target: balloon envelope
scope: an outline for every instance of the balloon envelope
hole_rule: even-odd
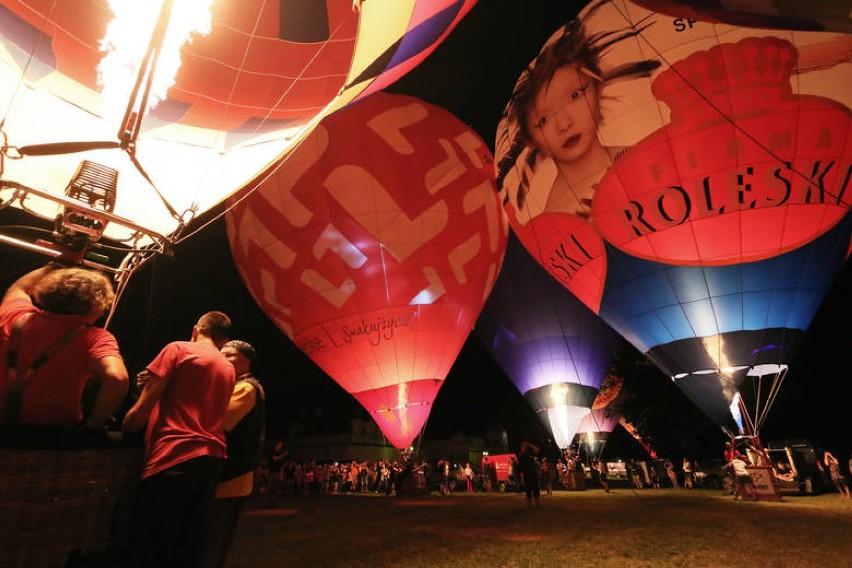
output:
[[[499,278],[476,325],[477,335],[518,390],[530,404],[553,435],[557,445],[563,449],[569,447],[579,424],[588,413],[598,392],[618,337],[616,333],[589,309],[552,279],[515,239],[511,237]]]
[[[828,31],[848,33],[852,32],[852,20],[849,15],[850,7],[846,0],[809,0],[805,2],[791,2],[784,0],[724,0],[717,2],[697,3],[693,0],[637,0],[637,3],[652,11],[671,15],[673,17],[758,28],[772,28],[809,31]]]
[[[195,216],[215,206],[296,145],[319,118],[378,88],[388,85],[427,56],[470,9],[476,0],[379,0],[354,4],[351,0],[302,1],[218,0],[202,13],[197,32],[177,34],[186,8],[204,7],[201,0],[174,2],[162,48],[157,54],[151,94],[144,103],[142,90],[129,108],[137,70],[145,67],[146,48],[155,31],[160,2],[108,2],[101,0],[0,1],[0,106],[4,144],[15,149],[4,162],[3,178],[13,183],[0,185],[0,200],[52,220],[60,208],[50,195],[62,196],[83,159],[118,172],[116,203],[110,212],[135,224],[131,227],[110,223],[105,236],[150,245],[138,226],[162,236],[172,234]],[[19,201],[14,193],[21,185],[48,194],[47,200],[34,193]],[[147,20],[141,8],[152,11]]]
[[[379,92],[326,118],[281,167],[268,173],[226,216],[233,259],[246,285],[262,309],[297,346],[367,409],[395,448],[409,447],[426,422],[434,399],[468,335],[497,276],[503,258],[508,230],[494,187],[493,156],[482,140],[448,111],[412,97]]]
[[[736,432],[730,405],[746,377],[769,365],[784,369],[849,253],[852,221],[848,188],[852,153],[848,84],[851,35],[746,28],[674,18],[654,13],[626,0],[590,4],[575,21],[558,30],[518,82],[499,127],[497,140],[498,180],[512,227],[526,247],[550,273],[659,366],[719,425]]]
[[[599,393],[594,400],[589,414],[583,420],[577,430],[577,434],[594,433],[607,433],[612,431],[621,419],[622,406],[626,397],[626,391],[623,386],[623,380],[615,375],[607,375],[602,382]]]

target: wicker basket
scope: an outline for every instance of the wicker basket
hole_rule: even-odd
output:
[[[142,463],[142,450],[138,448],[59,450],[0,449],[0,566],[43,567],[66,566],[70,556],[95,555],[120,551],[126,539],[133,496],[139,479]]]

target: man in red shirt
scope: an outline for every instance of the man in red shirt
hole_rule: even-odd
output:
[[[46,426],[69,427],[83,423],[86,427],[102,429],[110,415],[121,403],[128,389],[128,374],[115,337],[109,332],[94,325],[115,300],[110,280],[100,272],[79,267],[63,268],[53,263],[25,274],[13,283],[4,295],[0,310],[0,415],[6,426]],[[99,386],[93,405],[84,418],[80,399],[90,378]],[[33,305],[33,297],[40,307]]]
[[[193,329],[190,341],[176,341],[168,344],[147,367],[146,379],[140,397],[125,416],[122,427],[129,432],[145,429],[145,461],[132,516],[127,564],[131,566],[200,566],[203,558],[203,539],[205,524],[226,455],[226,445],[224,429],[225,414],[235,385],[235,368],[219,351],[229,338],[231,320],[225,313],[213,311],[203,315]]]

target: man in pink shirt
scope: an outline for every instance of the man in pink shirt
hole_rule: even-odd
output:
[[[145,461],[132,516],[129,552],[126,563],[130,566],[200,566],[203,556],[203,539],[205,524],[226,455],[224,424],[226,410],[235,385],[235,368],[219,351],[229,338],[231,320],[225,313],[213,311],[203,315],[193,329],[190,341],[176,341],[168,344],[147,367],[143,389],[137,401],[125,416],[122,427],[127,433],[145,429]]]
[[[7,428],[28,427],[49,427],[68,428],[82,424],[93,429],[102,429],[110,415],[121,403],[128,389],[128,374],[115,337],[95,323],[113,303],[114,297],[111,282],[103,273],[79,267],[65,267],[52,263],[23,275],[8,288],[0,305],[0,420]],[[91,408],[85,417],[81,405],[81,399],[88,380],[97,384],[98,390]]]

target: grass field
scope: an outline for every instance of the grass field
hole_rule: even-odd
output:
[[[577,492],[556,491],[552,496],[542,496],[541,507],[528,509],[524,495],[492,493],[456,493],[444,498],[435,493],[417,497],[390,497],[371,495],[343,495],[293,499],[282,509],[250,509],[242,516],[227,567],[404,567],[408,568],[561,567],[767,567],[814,568],[852,566],[852,500],[841,499],[836,492],[815,496],[785,496],[782,502],[740,502],[716,490],[657,489],[637,491],[619,488],[608,494],[598,489]]]

